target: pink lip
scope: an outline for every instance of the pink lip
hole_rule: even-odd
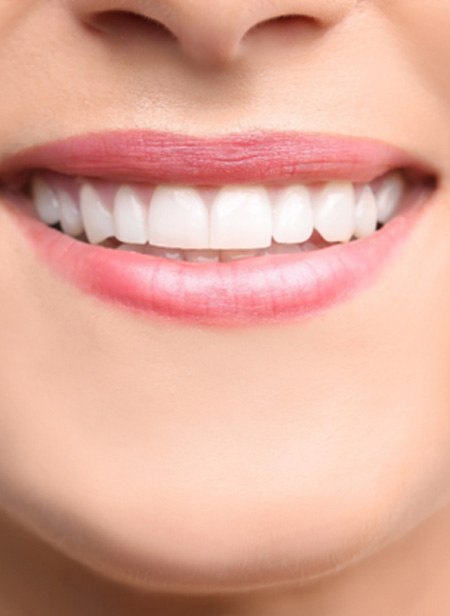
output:
[[[389,170],[402,167],[416,168],[433,173],[424,163],[403,150],[375,140],[317,134],[300,134],[292,132],[271,133],[258,132],[210,138],[193,137],[159,132],[137,131],[120,131],[72,137],[58,142],[37,146],[20,152],[0,165],[0,175],[10,181],[21,175],[21,170],[43,168],[66,174],[151,183],[185,183],[191,185],[222,185],[228,183],[238,183],[290,181],[324,181],[330,179],[346,179],[356,182],[369,182]]]
[[[352,296],[375,281],[397,250],[407,239],[420,216],[424,190],[412,196],[411,204],[381,230],[368,238],[307,253],[268,256],[221,264],[197,264],[175,261],[84,244],[38,222],[30,212],[33,207],[10,207],[11,212],[39,255],[56,273],[90,294],[151,315],[211,325],[238,325],[291,320],[323,310]],[[291,133],[261,133],[207,139],[135,131],[77,137],[24,151],[1,165],[0,172],[4,178],[17,178],[30,169],[47,169],[68,174],[156,183],[221,184],[237,182],[318,181],[341,178],[361,182],[369,181],[393,168],[412,168],[424,175],[432,173],[427,165],[399,149],[371,140],[321,135],[298,135]]]

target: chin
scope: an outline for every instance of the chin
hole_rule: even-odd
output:
[[[430,511],[404,509],[408,498],[384,478],[383,485],[375,485],[368,476],[365,484],[348,479],[335,484],[320,481],[297,487],[297,492],[275,494],[272,485],[267,494],[249,486],[244,490],[237,486],[210,485],[185,485],[178,490],[156,490],[141,480],[141,486],[132,481],[127,485],[111,475],[107,481],[105,474],[100,485],[86,483],[72,484],[65,495],[41,491],[34,499],[32,490],[10,496],[14,516],[52,547],[106,579],[146,591],[187,594],[232,593],[293,586],[298,588],[336,573],[370,556],[420,522]]]

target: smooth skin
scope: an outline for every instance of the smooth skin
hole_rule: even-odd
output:
[[[218,615],[443,616],[450,608],[450,403],[450,0],[89,0],[7,0],[0,3],[0,156],[2,160],[24,147],[91,131],[144,128],[210,136],[257,129],[312,131],[378,138],[418,155],[434,167],[440,184],[409,241],[376,283],[354,298],[314,317],[287,324],[233,329],[200,327],[138,316],[87,296],[55,277],[33,254],[6,207],[0,207],[0,428],[0,613],[10,616],[149,615]]]

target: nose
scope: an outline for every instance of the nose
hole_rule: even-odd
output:
[[[219,65],[230,63],[239,55],[243,39],[249,31],[259,25],[282,18],[298,19],[326,30],[344,19],[359,0],[68,0],[69,4],[84,21],[97,20],[103,15],[114,13],[121,14],[131,14],[162,26],[175,39],[180,51],[192,61],[200,64]],[[150,36],[154,30],[149,27],[148,32]]]

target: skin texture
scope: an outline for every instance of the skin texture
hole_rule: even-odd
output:
[[[0,340],[0,553],[0,612],[11,614],[207,614],[341,616],[386,614],[441,615],[450,609],[450,596],[443,572],[449,565],[450,496],[450,145],[449,2],[441,0],[303,0],[206,2],[202,0],[31,0],[0,2],[0,72],[2,76],[0,155],[2,159],[25,147],[89,131],[142,128],[210,135],[257,129],[316,131],[377,138],[402,147],[434,166],[440,183],[411,239],[377,283],[360,295],[314,318],[277,326],[236,329],[209,329],[143,318],[98,302],[55,278],[32,254],[5,207],[0,207]],[[117,13],[120,8],[157,21],[165,27]]]

